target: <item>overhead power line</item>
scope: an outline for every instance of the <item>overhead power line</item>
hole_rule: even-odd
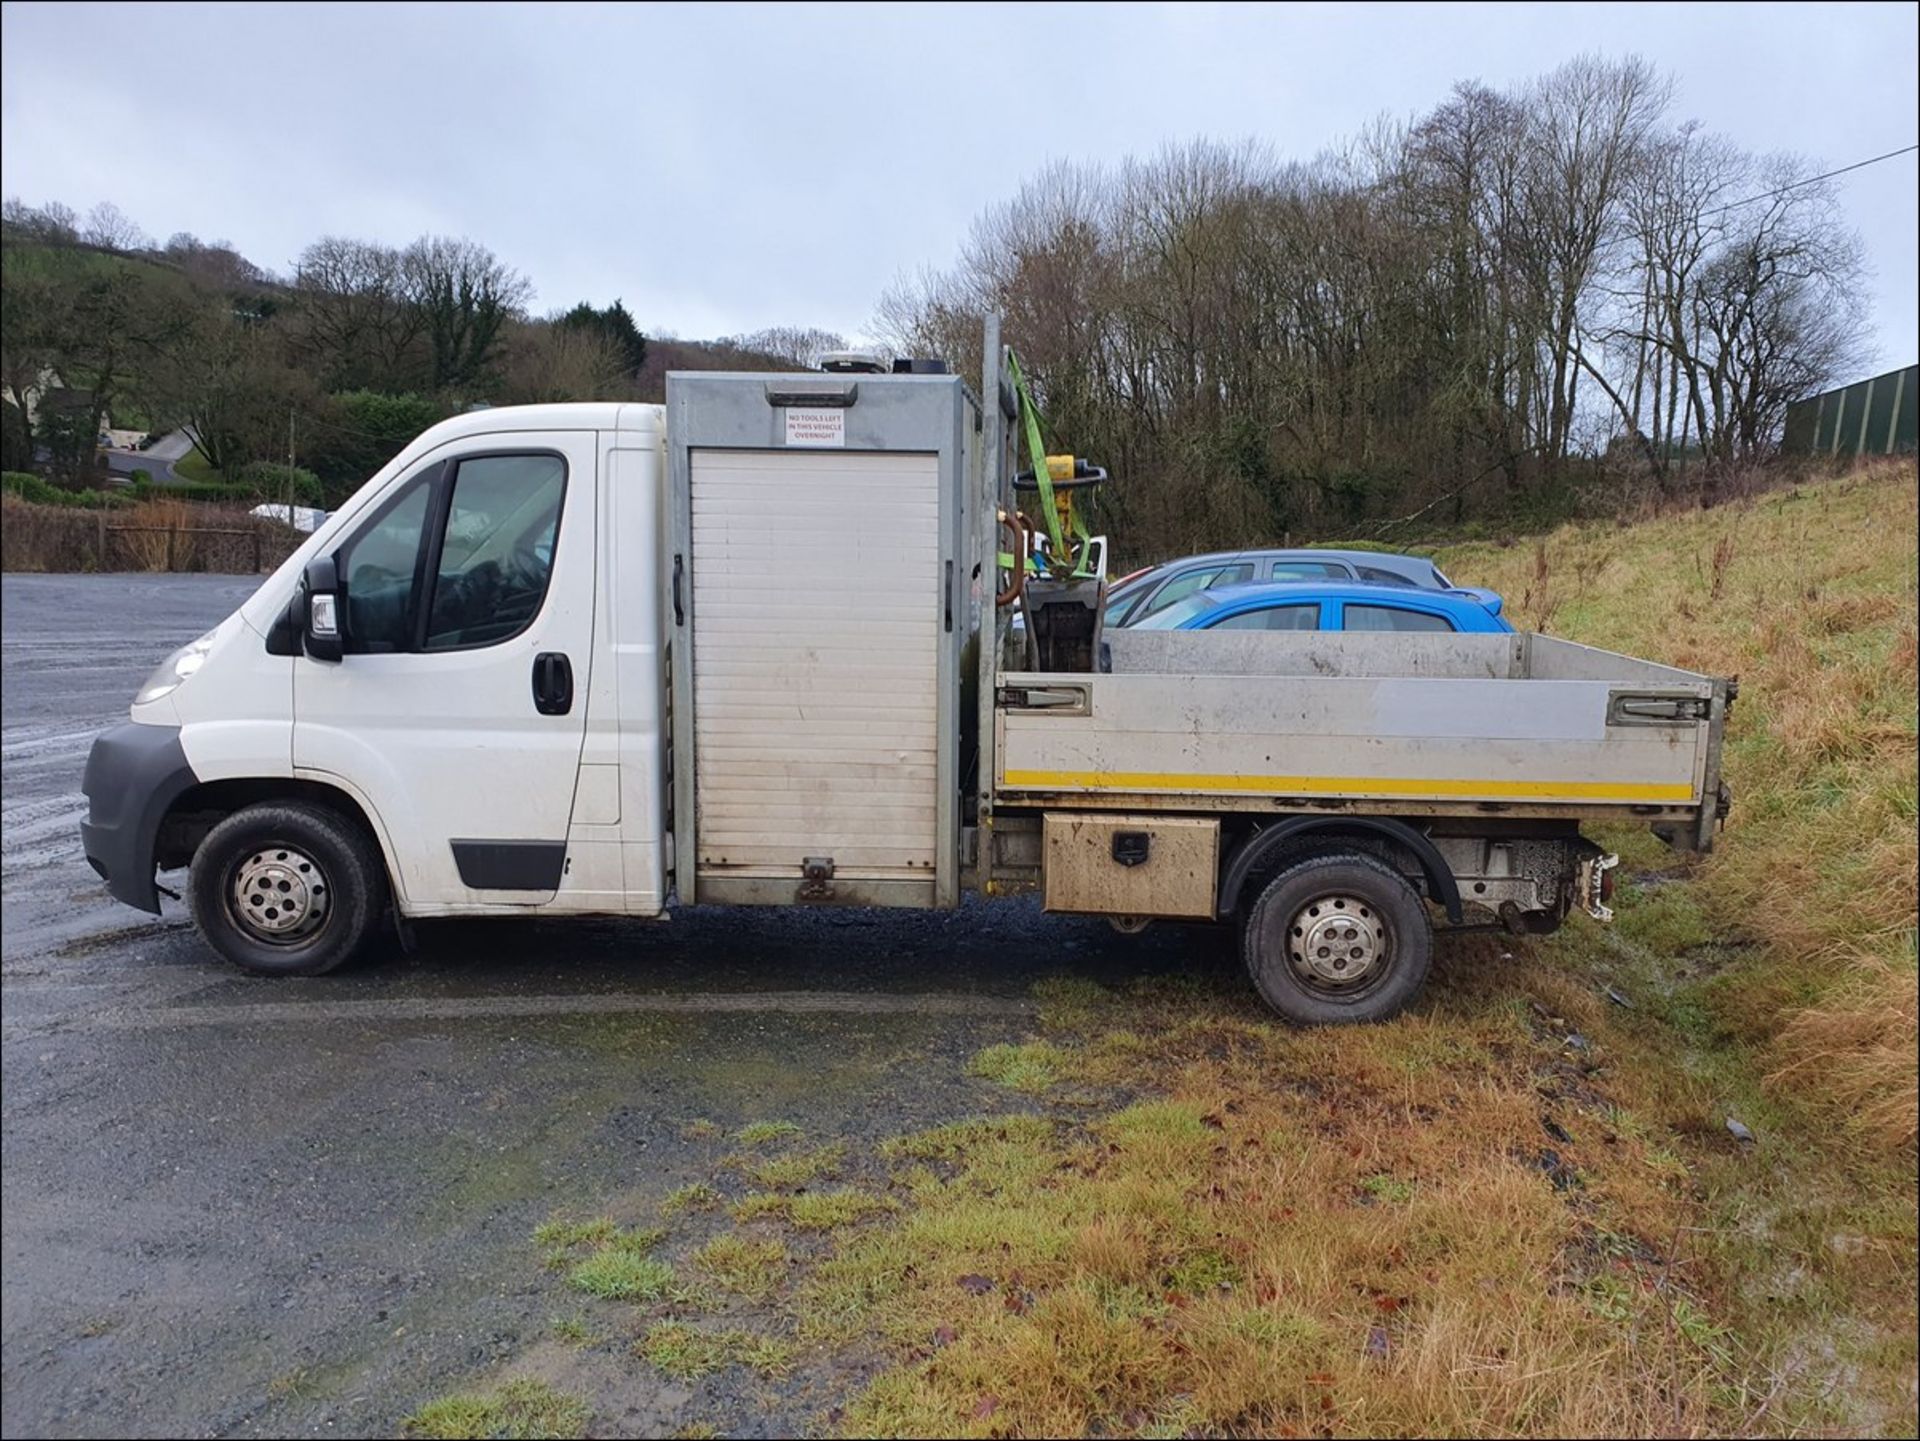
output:
[[[1704,218],[1764,200],[1828,179],[1920,149],[1920,142],[1879,155],[1812,177],[1703,212],[1700,218]]]

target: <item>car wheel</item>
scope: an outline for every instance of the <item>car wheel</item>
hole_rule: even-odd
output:
[[[1349,853],[1312,857],[1279,873],[1267,884],[1247,913],[1242,933],[1242,955],[1255,986],[1267,1004],[1286,1019],[1305,1025],[1376,1022],[1396,1014],[1412,1000],[1424,983],[1431,964],[1432,930],[1424,903],[1412,885],[1396,870],[1372,856]]]
[[[359,952],[381,925],[387,893],[386,871],[378,849],[359,827],[331,810],[295,803],[267,803],[244,808],[217,824],[201,843],[193,859],[188,886],[194,922],[207,942],[230,962],[251,973],[273,976],[318,975],[336,968]]]

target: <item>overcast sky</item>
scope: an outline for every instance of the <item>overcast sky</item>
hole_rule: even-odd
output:
[[[1239,6],[1210,4],[1048,8],[904,3],[748,6],[67,5],[8,0],[1,21],[0,163],[6,195],[86,208],[110,198],[157,238],[181,230],[230,239],[254,262],[285,272],[308,240],[332,232],[402,243],[425,231],[473,236],[533,278],[539,309],[622,297],[644,328],[698,337],[790,323],[861,332],[884,285],[901,270],[950,262],[971,218],[1050,158],[1115,159],[1176,139],[1257,137],[1304,159],[1384,113],[1404,118],[1433,106],[1455,81],[1520,82],[1584,50],[1646,56],[1678,81],[1677,111],[1756,150],[1792,149],[1832,168],[1914,142],[1919,106],[1916,5]],[[1844,197],[1874,270],[1872,316],[1880,369],[1916,359],[1916,157],[1911,154],[1844,178]]]

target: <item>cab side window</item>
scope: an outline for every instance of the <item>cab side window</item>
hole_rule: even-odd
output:
[[[430,650],[463,648],[497,643],[522,632],[538,612],[547,588],[565,483],[565,463],[551,454],[478,458],[460,461],[454,473],[423,648]]]
[[[426,524],[434,492],[434,471],[415,478],[340,550],[338,569],[346,591],[346,649],[361,653],[386,653],[411,649],[415,620],[414,601]]]
[[[360,654],[459,649],[496,644],[523,632],[541,609],[551,572],[566,478],[565,462],[550,453],[467,457],[431,468],[407,483],[338,553],[339,570],[346,592],[346,649]]]

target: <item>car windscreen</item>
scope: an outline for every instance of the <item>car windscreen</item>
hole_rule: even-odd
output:
[[[1221,602],[1207,593],[1197,592],[1177,600],[1134,624],[1129,628],[1145,630],[1165,630],[1178,629],[1183,623],[1218,607]]]
[[[1136,572],[1110,587],[1103,623],[1110,626],[1123,625],[1131,611],[1144,600],[1163,571],[1156,565]]]

